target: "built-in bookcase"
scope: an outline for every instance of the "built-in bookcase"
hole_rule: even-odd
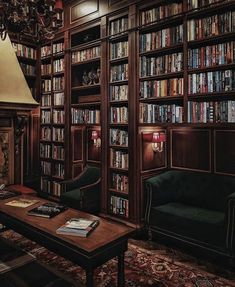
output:
[[[139,22],[140,26],[139,35],[139,124],[183,123],[183,115],[184,77],[183,71],[184,69],[184,53],[183,44],[184,38],[183,17],[183,5],[182,1],[175,1],[167,2],[162,1],[152,6],[140,9],[139,14]]]
[[[199,1],[188,1],[188,7],[189,9],[187,21],[188,65],[188,89],[187,93],[188,97],[188,108],[187,121],[190,123],[210,124],[235,123],[235,103],[234,99],[235,93],[235,44],[234,39],[235,31],[235,27],[234,23],[235,15],[234,1],[213,1],[209,6],[207,2]]]
[[[96,22],[84,27],[72,31],[70,39],[71,51],[71,107],[72,141],[77,143],[72,148],[72,173],[74,176],[78,173],[77,168],[80,172],[90,159],[91,162],[99,163],[98,154],[100,154],[101,146],[101,131],[100,127],[101,123],[101,77],[102,73],[101,68],[101,56],[100,23]],[[93,154],[89,159],[90,152]],[[83,142],[85,138],[87,142]],[[75,136],[77,134],[80,136]]]
[[[109,56],[109,61],[108,65],[109,69],[108,74],[109,83],[108,104],[108,176],[108,212],[112,215],[127,218],[129,217],[129,145],[128,143],[129,131],[128,123],[129,117],[129,55],[128,14],[124,14],[109,19],[108,30],[109,40],[108,44]]]
[[[62,191],[61,188],[60,181],[65,179],[65,148],[66,144],[65,129],[65,119],[66,115],[65,102],[65,66],[64,39],[53,40],[52,42],[41,47],[41,126],[40,149],[41,173],[41,191],[53,196],[59,197]]]

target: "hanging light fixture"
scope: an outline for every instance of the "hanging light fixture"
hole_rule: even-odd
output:
[[[62,17],[63,7],[62,0],[0,0],[0,36],[3,41],[6,38],[7,32],[13,33],[15,34],[28,36],[33,38],[37,41],[44,39],[52,39],[57,31],[61,27],[63,22]]]

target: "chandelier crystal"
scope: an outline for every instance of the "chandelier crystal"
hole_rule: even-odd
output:
[[[62,21],[63,9],[62,0],[0,0],[0,36],[3,41],[6,38],[7,32],[31,37],[38,41],[45,39],[52,39],[57,31],[62,25],[63,19]]]

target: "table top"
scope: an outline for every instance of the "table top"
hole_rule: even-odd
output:
[[[5,215],[13,219],[22,223],[27,227],[28,226],[53,237],[60,241],[63,241],[88,253],[91,253],[98,250],[98,249],[113,243],[116,241],[125,240],[134,232],[134,229],[127,226],[123,224],[121,224],[105,219],[80,211],[70,208],[51,218],[47,218],[27,215],[27,212],[33,208],[42,204],[51,201],[37,197],[38,196],[24,194],[16,197],[9,198],[4,200],[0,200],[0,220],[1,216]],[[70,219],[80,217],[92,220],[99,220],[99,225],[89,234],[87,238],[77,237],[79,236],[60,235],[56,233],[56,229],[58,228]],[[35,199],[39,201],[31,206],[25,208],[17,207],[6,205],[6,203],[18,198],[27,199]]]

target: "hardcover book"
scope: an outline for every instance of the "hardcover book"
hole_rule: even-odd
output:
[[[20,194],[20,193],[15,192],[3,189],[4,190],[0,190],[0,200],[2,200],[16,196]]]
[[[25,208],[30,206],[40,201],[34,199],[30,199],[18,198],[20,199],[16,199],[11,201],[5,204],[9,206],[18,207]]]
[[[86,237],[98,226],[99,222],[98,220],[90,220],[83,218],[72,218],[56,230],[56,233],[59,234],[69,235],[82,237]]]
[[[51,218],[66,210],[68,208],[64,205],[63,205],[56,203],[49,202],[43,204],[28,211],[28,215],[43,217],[47,218]]]

